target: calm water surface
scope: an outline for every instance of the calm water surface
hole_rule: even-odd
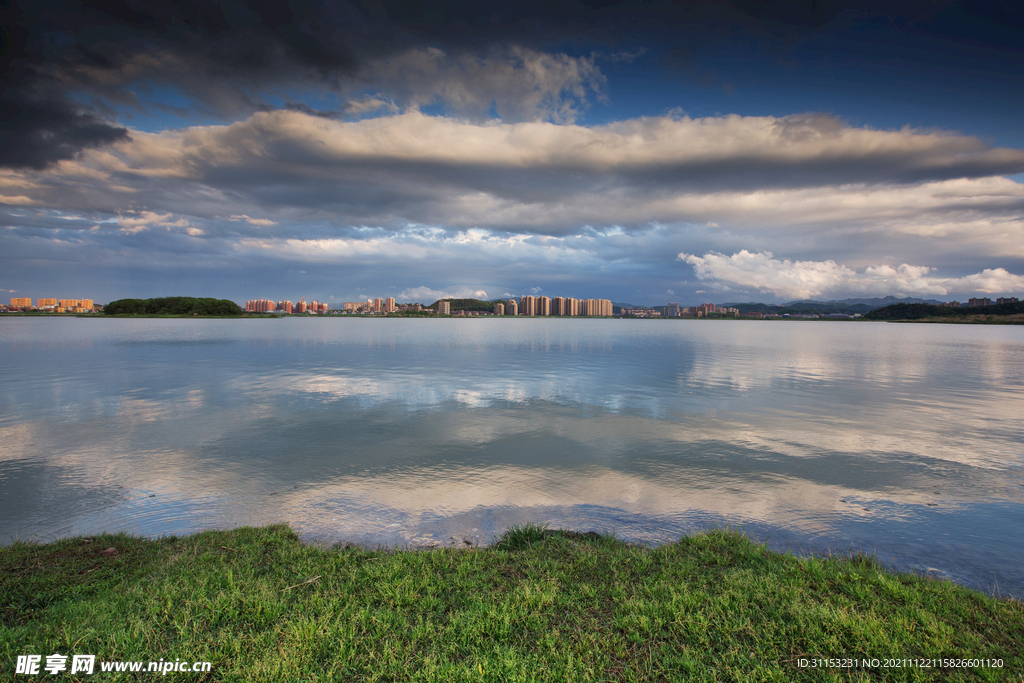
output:
[[[565,320],[375,320],[371,319],[145,320],[0,318],[0,543],[120,530],[152,536],[287,521],[307,540],[396,546],[488,542],[508,525],[530,520],[657,544],[714,524],[740,527],[776,548],[804,552],[863,550],[898,568],[932,573],[999,594],[1024,595],[1024,327],[921,325],[836,322]]]

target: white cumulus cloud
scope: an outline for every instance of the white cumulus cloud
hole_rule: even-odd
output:
[[[250,216],[243,214],[238,215],[233,215],[228,219],[233,222],[244,221],[252,225],[263,226],[270,226],[278,224],[274,221],[269,219],[251,218]]]
[[[180,218],[174,221],[171,213],[162,214],[152,211],[144,211],[132,212],[129,216],[119,215],[117,222],[120,232],[128,234],[134,234],[145,231],[154,226],[164,227],[168,229],[172,227],[189,227],[188,219]]]
[[[432,303],[437,300],[444,299],[462,299],[471,298],[483,300],[487,300],[487,294],[485,290],[468,286],[458,286],[450,287],[440,290],[424,286],[412,288],[407,288],[395,296],[396,301],[409,302]]]
[[[1008,293],[1024,291],[1024,276],[1013,274],[1002,268],[986,269],[978,273],[955,278],[932,275],[936,268],[907,264],[869,266],[860,272],[832,260],[820,261],[777,260],[769,251],[755,252],[742,250],[729,256],[713,252],[700,256],[680,252],[678,259],[692,266],[698,278],[710,282],[720,290],[753,290],[789,299],[798,299],[827,296],[885,295],[906,296],[939,295],[943,296],[958,293]]]

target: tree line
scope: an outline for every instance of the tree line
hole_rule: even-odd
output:
[[[185,297],[164,297],[149,299],[122,299],[111,302],[105,306],[103,311],[105,315],[185,315],[208,316],[239,316],[244,313],[243,309],[233,301],[221,299]]]
[[[913,320],[934,317],[966,317],[976,315],[1008,315],[1020,313],[1024,313],[1024,302],[1016,302],[986,306],[964,307],[953,307],[919,303],[903,303],[890,305],[870,312],[862,317],[867,320]]]

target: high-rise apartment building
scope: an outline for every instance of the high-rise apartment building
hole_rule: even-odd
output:
[[[55,298],[41,298],[37,300],[37,308],[52,307],[56,307],[58,304],[58,300]]]
[[[451,315],[450,301],[446,300],[441,300],[438,304],[438,315]]]
[[[1018,297],[1000,297],[995,300],[997,305],[1013,303],[1018,303]]]
[[[551,315],[570,317],[580,315],[579,300],[567,297],[556,297],[552,299],[551,308]]]
[[[93,307],[93,301],[84,299],[60,299],[58,304],[60,308],[79,309],[86,309],[91,310]]]
[[[676,301],[675,303],[668,303],[665,308],[665,317],[679,317],[680,313],[680,309],[679,305]]]
[[[261,299],[259,300],[251,300],[246,302],[245,311],[250,312],[266,313],[276,311],[277,305],[274,301]]]
[[[383,312],[384,302],[382,298],[374,298],[372,305],[372,309],[374,313],[378,313]]]
[[[536,297],[529,295],[520,298],[519,303],[519,315],[524,316],[533,316],[537,315],[537,301]]]
[[[992,301],[987,298],[969,298],[969,307],[988,306],[992,305]]]
[[[287,314],[292,314],[294,310],[294,304],[289,300],[285,300],[277,302],[276,310],[283,312]]]
[[[384,302],[384,313],[393,313],[397,311],[396,303],[394,297],[387,297]]]
[[[505,307],[503,303],[497,303],[494,307],[494,314],[498,316],[503,316]]]
[[[542,316],[551,316],[551,299],[545,295],[537,298],[537,315]]]
[[[11,307],[31,307],[31,298],[11,298]]]
[[[582,299],[579,304],[580,311],[578,315],[592,317],[611,317],[613,313],[613,307],[610,300],[601,300],[589,299],[584,301]]]
[[[519,310],[518,304],[515,299],[509,299],[506,303],[507,315],[517,316],[519,313],[518,308]]]

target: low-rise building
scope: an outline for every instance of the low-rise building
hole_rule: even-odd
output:
[[[657,317],[662,317],[661,312],[655,309],[636,307],[638,308],[622,309],[622,315],[626,317],[646,318]]]

